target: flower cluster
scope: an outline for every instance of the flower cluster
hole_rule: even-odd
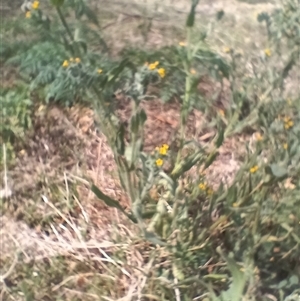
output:
[[[287,130],[293,127],[294,123],[291,119],[291,118],[287,116],[283,118],[284,124],[284,128]]]
[[[164,68],[158,68],[157,70],[158,64],[159,66],[159,61],[155,61],[154,63],[150,63],[150,64],[146,62],[145,64],[148,68],[148,69],[152,71],[155,70],[156,70],[161,78],[164,78],[166,74],[166,72]]]
[[[27,9],[30,9],[26,12],[25,17],[27,18],[31,18],[31,9],[34,10],[38,10],[40,2],[38,1],[33,1],[30,6],[31,7],[27,7]]]
[[[165,144],[164,144],[161,146],[156,148],[156,151],[158,151],[158,154],[162,156],[166,156],[169,149],[169,145]],[[162,166],[164,162],[162,158],[158,158],[155,162],[158,167]]]
[[[203,182],[199,184],[198,187],[201,191],[206,192],[207,195],[212,195],[213,193],[213,189],[208,186],[206,182]]]
[[[79,64],[81,61],[81,59],[77,57],[75,58],[71,58],[68,60],[64,60],[63,64],[61,65],[65,68],[67,68],[70,64],[74,63]]]

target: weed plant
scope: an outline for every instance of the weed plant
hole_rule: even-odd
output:
[[[127,296],[129,300],[286,300],[299,300],[300,270],[300,135],[300,95],[287,96],[286,85],[291,73],[299,68],[300,17],[298,0],[283,0],[281,8],[271,14],[263,13],[258,16],[258,21],[265,23],[267,28],[266,47],[256,57],[248,58],[228,46],[222,54],[215,52],[206,41],[210,29],[199,34],[195,26],[197,0],[193,0],[185,25],[186,39],[178,44],[152,53],[128,49],[124,51],[122,60],[112,60],[106,53],[107,47],[100,35],[88,25],[98,26],[97,17],[84,1],[52,0],[47,3],[35,1],[24,6],[25,22],[32,33],[27,40],[33,43],[14,53],[5,63],[18,65],[21,74],[31,90],[36,91],[49,102],[58,101],[68,105],[83,100],[92,102],[99,116],[100,129],[106,136],[113,151],[120,182],[129,199],[130,207],[126,209],[116,200],[107,195],[94,185],[90,186],[95,195],[108,206],[118,209],[135,226],[136,238],[143,250],[143,283]],[[151,154],[144,151],[144,131],[147,114],[141,107],[141,100],[152,98],[146,92],[149,85],[158,86],[164,102],[175,96],[181,100],[180,128],[172,143],[160,145]],[[187,141],[186,129],[189,112],[195,107],[207,113],[222,91],[217,91],[209,100],[199,96],[196,88],[202,75],[209,75],[221,87],[228,83],[227,104],[225,109],[214,115],[209,126],[216,131],[216,135],[203,146],[196,141]],[[215,161],[224,142],[238,134],[249,132],[255,133],[256,140],[252,146],[248,145],[241,167],[230,184],[219,183],[216,189],[210,186],[205,176],[206,171]],[[119,88],[130,100],[133,108],[127,129],[118,118],[112,106],[108,106],[111,94]],[[12,113],[24,127],[30,124],[25,114]],[[219,12],[208,28],[216,22],[222,22],[223,12]],[[125,260],[125,250],[118,250],[119,260]],[[101,295],[98,300],[112,300],[109,295]],[[116,243],[128,240],[120,235]],[[192,168],[196,171],[192,177],[189,172]],[[2,102],[12,94],[6,93]],[[28,103],[20,101],[20,107]],[[3,48],[1,53],[9,53]],[[168,170],[163,168],[168,163]]]

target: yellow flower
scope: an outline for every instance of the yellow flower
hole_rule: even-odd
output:
[[[155,62],[148,65],[148,68],[151,70],[157,69],[155,68],[160,64],[158,63],[160,62],[156,61]]]
[[[31,18],[31,12],[29,11],[27,11],[25,15],[26,18]]]
[[[236,202],[231,205],[235,208],[239,207],[239,204]]]
[[[190,71],[191,74],[195,75],[197,73],[195,69],[193,68],[191,68]]]
[[[186,43],[184,42],[179,42],[179,46],[184,47],[186,46]]]
[[[76,56],[75,61],[76,63],[80,63],[81,61],[81,59],[77,57]]]
[[[250,173],[254,173],[257,172],[258,168],[258,166],[256,165],[251,168],[250,169]]]
[[[159,149],[159,154],[164,155],[166,155],[169,148],[170,147],[166,144],[163,144]]]
[[[231,52],[231,48],[230,47],[226,47],[222,50],[226,53],[230,53]]]
[[[159,158],[160,159],[155,160],[157,161],[155,162],[158,167],[162,166],[163,164],[163,160]]]
[[[39,1],[34,1],[32,4],[32,9],[37,10],[39,7]]]
[[[97,72],[99,74],[101,74],[103,70],[102,69],[98,69]]]
[[[268,57],[272,56],[271,55],[271,50],[268,48],[264,50],[265,55]]]
[[[65,69],[66,68],[69,66],[69,62],[66,60],[65,60],[62,65]]]
[[[164,78],[166,73],[164,68],[159,68],[157,71],[161,78]]]
[[[258,131],[255,135],[257,141],[262,141],[263,139],[262,135],[261,135]]]
[[[288,145],[289,144],[285,143],[284,142],[283,147],[286,151],[288,149]]]
[[[207,188],[207,184],[205,183],[200,183],[198,186],[200,190],[205,191]]]
[[[283,119],[284,122],[287,123],[292,119],[288,116],[285,116]]]
[[[165,148],[161,147],[159,150],[159,154],[164,155],[168,154],[167,153],[167,150]]]
[[[164,144],[161,146],[167,150],[169,149],[169,145],[168,144]]]
[[[286,129],[290,129],[292,126],[293,128],[294,122],[291,120],[287,121],[286,120],[284,127]]]
[[[69,60],[70,62],[74,62],[74,58],[72,56]]]

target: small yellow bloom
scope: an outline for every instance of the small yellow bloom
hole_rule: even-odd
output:
[[[288,149],[288,145],[289,144],[285,143],[284,142],[283,147],[286,151]]]
[[[166,74],[166,73],[164,68],[159,68],[157,71],[161,78],[164,78]]]
[[[72,56],[69,60],[70,62],[74,62],[74,58]]]
[[[191,74],[195,75],[197,73],[195,69],[193,68],[191,68],[190,71]]]
[[[75,61],[76,63],[80,63],[81,61],[81,59],[77,57],[76,56]]]
[[[163,164],[163,160],[159,158],[160,159],[155,160],[157,161],[155,162],[158,167],[162,166]]]
[[[153,70],[157,67],[152,63],[148,65],[148,68],[151,70]]]
[[[186,43],[184,42],[179,42],[179,46],[184,47],[186,46]]]
[[[265,55],[268,57],[272,56],[271,55],[271,50],[268,48],[264,50]]]
[[[258,131],[255,135],[257,141],[262,141],[263,139],[262,135],[261,135]]]
[[[239,207],[239,204],[236,202],[231,205],[235,208]]]
[[[102,69],[98,69],[97,72],[99,74],[100,74],[104,71]]]
[[[34,1],[32,4],[32,9],[37,10],[39,7],[39,1]]]
[[[31,12],[29,11],[27,11],[25,15],[26,18],[31,18]]]
[[[257,172],[258,168],[258,166],[256,165],[251,168],[250,169],[250,173],[254,173]]]
[[[227,47],[226,47],[222,50],[226,53],[230,53],[231,52],[231,48]]]
[[[285,116],[283,119],[284,122],[287,123],[292,119],[288,116]]]
[[[159,150],[159,154],[162,155],[166,155],[167,153],[167,149],[166,149],[162,147],[160,147]]]
[[[65,69],[66,68],[69,66],[69,62],[66,60],[65,60],[62,65]]]
[[[160,64],[158,63],[160,62],[156,61],[155,62],[148,65],[148,68],[151,70],[157,69],[155,68]]]
[[[294,122],[292,120],[288,120],[290,121],[285,122],[284,128],[287,129],[289,129],[293,127],[294,126]]]
[[[170,147],[166,144],[164,144],[158,149],[159,153],[159,154],[164,155],[166,155],[169,148]]]
[[[207,188],[207,184],[205,183],[200,183],[198,186],[200,190],[205,191]]]

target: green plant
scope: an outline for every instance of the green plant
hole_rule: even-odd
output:
[[[23,87],[18,87],[13,90],[6,91],[2,91],[0,98],[2,111],[1,116],[1,123],[0,127],[1,137],[2,142],[16,143],[18,139],[23,139],[25,134],[26,130],[30,129],[31,125],[31,114],[30,110],[32,103],[28,95],[28,90]]]
[[[253,66],[254,76],[243,76],[244,71],[241,54],[229,49],[230,67],[213,54],[203,55],[204,48],[203,39],[196,46],[191,39],[197,1],[194,1],[187,22],[187,40],[174,64],[178,68],[182,63],[185,76],[185,88],[183,89],[180,133],[177,141],[170,146],[161,146],[156,154],[147,154],[143,152],[143,129],[147,114],[138,106],[145,90],[144,85],[149,82],[144,66],[134,74],[128,94],[132,100],[133,108],[129,128],[129,138],[125,140],[125,130],[123,125],[110,119],[108,128],[103,122],[102,126],[110,140],[118,168],[120,180],[131,201],[130,210],[126,211],[119,203],[101,192],[97,187],[92,186],[93,192],[108,205],[117,208],[138,225],[146,239],[159,247],[152,257],[159,268],[153,277],[148,279],[150,287],[164,300],[174,300],[177,290],[185,300],[192,300],[207,291],[212,300],[233,300],[250,299],[254,296],[259,296],[263,290],[270,289],[282,299],[295,289],[299,280],[297,276],[299,261],[296,255],[299,251],[299,212],[293,214],[292,208],[299,207],[299,169],[299,121],[297,111],[286,106],[287,102],[283,99],[284,81],[289,75],[289,71],[298,63],[295,59],[297,48],[293,49],[281,66],[272,66],[269,61],[270,51],[266,49],[258,65]],[[230,95],[229,106],[223,118],[215,121],[218,131],[216,137],[204,148],[198,148],[197,143],[185,143],[185,129],[188,115],[193,103],[191,102],[197,81],[190,70],[194,61],[200,56],[205,62],[211,57],[217,67],[216,79],[228,78],[230,82]],[[226,188],[221,184],[218,190],[214,192],[208,187],[203,176],[189,177],[185,172],[196,166],[199,174],[207,169],[218,156],[218,149],[227,138],[237,132],[242,132],[248,128],[264,132],[264,139],[260,133],[253,151],[249,150],[244,163],[230,186]],[[216,268],[209,274],[198,269],[208,260],[223,262],[226,268]],[[289,117],[283,117],[281,121],[272,122],[283,109]],[[147,66],[150,71],[157,70],[160,61],[152,62]],[[160,166],[169,161],[172,167],[166,173]],[[149,195],[151,189],[155,189],[159,199],[154,200]],[[167,258],[167,263],[159,265],[163,252]],[[220,215],[215,222],[211,217],[215,210]],[[288,178],[291,184],[289,188],[284,188],[284,183]],[[274,267],[274,262],[281,262],[280,269]],[[230,284],[228,288],[224,288],[223,282]],[[290,143],[294,145],[290,153]],[[172,151],[176,144],[177,150]],[[100,107],[100,113],[105,109]]]
[[[199,36],[194,25],[198,0],[193,0],[186,24],[186,41],[178,46],[164,48],[155,53],[127,50],[122,61],[113,61],[102,55],[97,55],[84,39],[81,31],[83,24],[77,22],[85,13],[88,18],[91,12],[82,1],[51,0],[59,24],[54,26],[38,7],[31,14],[33,25],[38,25],[39,42],[10,61],[20,64],[25,76],[33,89],[44,87],[49,100],[54,99],[71,102],[79,98],[88,98],[96,107],[101,131],[106,135],[113,152],[121,185],[129,199],[130,207],[126,208],[92,184],[91,189],[106,205],[117,209],[136,225],[136,238],[130,243],[142,249],[142,260],[147,268],[141,272],[144,278],[139,298],[132,293],[132,300],[199,300],[269,300],[265,293],[278,300],[290,300],[299,286],[299,258],[300,240],[299,236],[300,148],[299,95],[287,98],[285,94],[285,84],[291,73],[299,64],[297,54],[299,50],[298,33],[298,11],[293,0],[286,1],[282,9],[270,15],[261,14],[258,19],[266,22],[269,35],[268,47],[253,58],[246,58],[236,50],[229,48],[224,58],[210,49],[206,41],[209,30]],[[167,100],[176,94],[181,104],[179,133],[170,143],[161,145],[152,153],[144,152],[143,145],[147,115],[140,105],[143,99],[151,101],[152,95],[146,95],[149,84],[159,87]],[[206,127],[215,130],[215,137],[204,144],[194,141],[187,141],[186,132],[187,122],[190,111],[196,107],[208,113],[222,90],[210,99],[198,96],[197,87],[200,76],[208,74],[223,88],[225,80],[229,83],[226,104],[222,114],[203,117],[212,119]],[[204,174],[218,158],[219,150],[227,140],[234,138],[237,133],[245,134],[249,131],[257,134],[253,144],[247,144],[239,170],[230,184],[221,183],[214,191]],[[128,127],[119,120],[112,106],[106,106],[117,87],[130,99],[132,109]],[[119,248],[120,257],[124,261],[126,251]],[[76,23],[68,16],[71,11],[75,12]],[[287,49],[282,58],[281,48]],[[218,12],[217,19],[222,18],[222,12]],[[251,71],[245,69],[247,65],[251,65]]]

